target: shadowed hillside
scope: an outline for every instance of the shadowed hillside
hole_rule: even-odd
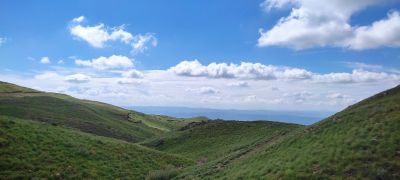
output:
[[[99,135],[121,139],[133,142],[138,142],[151,137],[155,137],[185,125],[189,122],[166,116],[153,116],[133,111],[129,111],[118,107],[103,103],[92,101],[78,99],[62,94],[41,92],[7,83],[0,82],[0,114],[3,115],[38,121],[45,122],[55,125],[71,127],[76,128],[82,131]]]

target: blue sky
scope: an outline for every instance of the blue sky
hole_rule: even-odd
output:
[[[400,3],[396,0],[363,0],[349,3],[343,0],[326,1],[306,0],[260,0],[176,1],[88,1],[13,1],[0,1],[0,79],[45,90],[65,93],[84,98],[99,100],[119,105],[169,105],[199,107],[251,109],[296,109],[300,106],[305,109],[337,110],[375,93],[398,84],[400,75],[400,34],[398,36]],[[101,25],[94,33],[88,29]],[[328,99],[334,99],[329,104],[323,103]],[[190,102],[186,97],[194,97]]]

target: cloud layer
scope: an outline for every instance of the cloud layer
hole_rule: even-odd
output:
[[[240,64],[212,63],[208,65],[203,65],[197,60],[189,61],[185,60],[175,66],[170,68],[168,71],[172,72],[180,76],[198,77],[217,78],[231,78],[242,79],[265,80],[305,80],[322,83],[347,83],[370,82],[387,79],[400,80],[400,75],[383,72],[377,72],[358,69],[353,70],[351,73],[330,73],[322,74],[308,71],[300,68],[282,67],[257,63],[243,62]]]
[[[400,80],[400,73],[383,72],[384,68],[366,70],[361,67],[371,68],[376,66],[365,64],[355,64],[361,69],[355,69],[349,72],[318,73],[295,67],[281,67],[256,63],[244,63],[239,64],[215,63],[204,65],[197,61],[184,61],[166,70],[152,70],[140,71],[133,69],[133,65],[124,65],[126,60],[123,56],[97,58],[92,60],[82,60],[85,68],[70,68],[50,70],[36,73],[28,77],[20,77],[2,72],[1,80],[12,82],[41,90],[64,93],[81,98],[103,101],[122,106],[142,105],[147,106],[178,106],[247,109],[314,110],[338,110],[376,93],[399,84]]]
[[[355,50],[361,50],[382,47],[400,47],[400,36],[398,32],[400,31],[400,17],[398,11],[389,12],[386,18],[376,21],[370,25],[366,26],[354,26],[350,24],[351,16],[355,13],[369,6],[381,4],[389,0],[361,0],[357,1],[335,0],[330,1],[310,0],[266,0],[260,5],[268,10],[284,8],[288,6],[293,8],[288,16],[282,18],[270,30],[260,30],[260,37],[258,40],[258,46],[282,46],[292,48],[297,50],[316,47],[326,47],[326,46],[347,48]]]

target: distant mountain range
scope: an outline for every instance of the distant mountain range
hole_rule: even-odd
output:
[[[246,121],[261,120],[266,120],[284,122],[308,125],[312,124],[331,115],[332,115],[336,112],[314,111],[285,111],[263,110],[248,110],[226,109],[218,109],[200,108],[178,107],[147,106],[132,106],[130,107],[125,107],[125,108],[149,114],[163,115],[182,118],[187,118],[200,116],[204,116],[213,119],[238,120]]]

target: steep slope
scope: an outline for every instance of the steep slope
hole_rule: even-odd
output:
[[[256,153],[246,155],[229,163],[221,168],[219,162],[211,163],[195,169],[190,169],[185,173],[180,178],[233,179],[264,178],[269,179],[324,179],[328,178],[347,179],[400,179],[400,86],[383,92],[354,105],[322,121],[293,134],[277,143],[264,143]]]
[[[78,99],[62,94],[41,92],[7,83],[0,82],[0,114],[3,115],[44,122],[51,124],[76,128],[84,132],[126,140],[132,142],[137,142],[142,141],[148,138],[156,137],[164,133],[186,125],[190,121],[182,121],[178,119],[164,116],[152,116],[141,113],[130,111],[114,106],[108,104],[85,100]]]
[[[261,141],[269,138],[273,138],[284,135],[298,128],[303,127],[300,125],[263,121],[247,122],[214,120],[215,121],[204,121],[192,123],[184,127],[179,131],[156,140],[146,143],[147,146],[156,148],[158,150],[181,155],[188,158],[198,161],[200,164],[215,160],[219,158],[228,156],[233,153],[242,153],[250,147],[255,145]]]
[[[44,123],[4,116],[0,116],[0,179],[99,179],[113,179],[130,177],[130,179],[144,179],[150,171],[172,167],[180,168],[193,163],[189,160],[119,140],[103,137],[81,132],[73,129],[54,126]]]

